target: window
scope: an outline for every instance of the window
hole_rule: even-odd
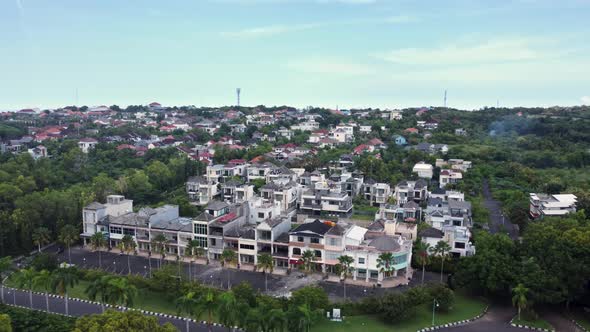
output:
[[[133,236],[135,236],[135,230],[133,229],[128,228],[124,228],[123,230],[123,234]]]
[[[320,239],[318,238],[311,238],[310,241],[312,243],[318,244],[320,243]]]
[[[301,255],[301,249],[299,248],[293,248],[293,255]]]
[[[241,244],[240,245],[240,249],[254,250],[255,247],[253,246],[255,245]]]
[[[258,218],[263,219],[264,219],[264,213],[259,212],[258,214]]]
[[[315,250],[315,257],[317,258],[321,258],[322,256],[322,255],[321,251],[317,250]]]
[[[195,224],[194,227],[194,233],[196,234],[207,235],[207,225],[203,224]]]
[[[465,243],[463,242],[455,242],[455,248],[458,249],[465,249]]]
[[[365,258],[363,257],[359,257],[358,260],[358,264],[365,264]]]
[[[297,237],[297,242],[304,242],[304,238],[300,236]]]
[[[337,238],[329,238],[329,245],[332,246],[340,246],[341,244],[341,239]]]
[[[210,240],[211,246],[216,246],[216,239],[212,238]]]
[[[207,246],[207,238],[203,237],[195,237],[194,239],[198,242],[198,246],[202,248],[206,248]]]
[[[122,229],[119,227],[110,227],[110,233],[117,234],[122,234]]]

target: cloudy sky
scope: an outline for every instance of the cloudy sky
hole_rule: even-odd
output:
[[[590,0],[441,0],[421,1],[399,0],[42,0],[0,0],[0,109],[16,109],[28,107],[54,107],[75,104],[77,89],[79,103],[88,105],[113,104],[146,104],[155,100],[164,104],[225,105],[235,104],[235,88],[242,87],[242,105],[279,105],[341,107],[397,107],[441,105],[447,88],[449,106],[469,109],[495,105],[510,106],[541,106],[590,104]]]

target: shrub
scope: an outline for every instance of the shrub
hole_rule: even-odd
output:
[[[415,307],[412,302],[406,294],[393,293],[385,296],[381,299],[379,307],[379,311],[382,313],[383,317],[387,322],[394,323],[401,321],[413,315],[415,311]]]
[[[74,318],[51,314],[43,312],[11,307],[0,303],[0,314],[7,314],[10,318],[13,331],[33,331],[56,332],[70,331],[73,329],[76,319]]]
[[[58,263],[57,258],[55,254],[43,253],[38,253],[32,260],[30,265],[37,271],[45,270],[52,271],[58,268]]]
[[[439,310],[443,311],[447,311],[451,310],[454,304],[455,300],[454,292],[452,290],[441,284],[434,284],[427,287],[431,297],[432,298],[436,299],[439,305]]]

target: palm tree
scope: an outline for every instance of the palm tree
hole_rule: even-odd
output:
[[[166,256],[165,244],[169,241],[168,240],[163,234],[157,234],[152,240],[152,245],[155,249],[155,251],[159,253],[161,256],[161,258],[159,262],[159,266],[161,266],[163,258],[164,260]]]
[[[94,301],[98,298],[101,305],[102,312],[106,311],[105,310],[105,305],[108,301],[108,279],[112,276],[104,276],[97,279],[92,282],[84,291],[90,300]]]
[[[51,240],[51,235],[50,230],[44,227],[39,227],[33,231],[32,238],[34,244],[38,246],[38,252],[41,252],[41,246],[48,244]]]
[[[302,253],[302,255],[300,259],[303,263],[304,269],[307,273],[310,273],[312,269],[313,263],[314,259],[315,261],[315,256],[314,252],[310,250],[307,250]]]
[[[221,261],[222,267],[224,267],[228,264],[235,264],[237,261],[237,256],[236,252],[230,249],[226,248],[227,249],[224,249],[221,255]],[[228,280],[228,289],[230,289],[230,278],[231,274],[229,269],[227,270]]]
[[[65,300],[65,311],[66,315],[69,315],[68,298],[68,293],[67,291],[69,287],[73,287],[78,284],[79,280],[78,274],[76,268],[72,267],[66,268],[60,268],[54,271],[52,275],[52,290],[60,295],[64,296]]]
[[[228,327],[228,331],[232,332],[231,331],[231,327],[235,325],[238,319],[239,312],[238,303],[237,299],[232,291],[228,291],[223,293],[219,296],[218,301],[217,314],[220,319],[221,323]]]
[[[442,284],[443,280],[444,263],[448,255],[448,252],[452,249],[448,243],[440,239],[434,247],[430,249],[432,253],[441,257],[441,272],[440,281]]]
[[[353,273],[354,269],[351,265],[354,263],[354,258],[350,256],[346,255],[345,255],[338,257],[339,264],[341,268],[340,267],[340,271],[343,283],[344,293],[344,299],[346,302],[346,279]]]
[[[208,331],[211,332],[212,317],[213,313],[217,310],[218,302],[216,298],[215,293],[210,289],[209,289],[199,297],[197,304],[198,312],[207,312],[207,317]]]
[[[32,268],[25,268],[27,269],[22,269],[14,275],[14,279],[16,283],[18,288],[28,289],[29,294],[30,309],[34,308],[33,307],[32,300],[33,282],[36,275],[36,271]]]
[[[429,259],[428,252],[429,254],[430,245],[427,243],[420,241],[418,241],[415,247],[416,248],[417,258],[418,263],[422,265],[422,275],[421,282],[422,286],[424,284],[425,270],[425,265],[428,263]]]
[[[101,253],[101,249],[107,246],[107,242],[105,238],[105,234],[102,232],[97,232],[90,237],[90,242],[91,246],[94,251],[98,251],[99,259],[99,269],[102,268]]]
[[[305,332],[309,332],[311,328],[311,325],[314,319],[314,313],[309,304],[305,302],[305,304],[299,306],[298,309],[300,315],[299,322],[299,326],[300,330]]]
[[[383,273],[385,277],[389,276],[394,270],[395,272],[394,263],[395,265],[393,253],[389,252],[383,252],[378,256],[377,261],[377,267],[381,273]]]
[[[45,294],[46,306],[46,310],[49,314],[50,311],[49,306],[49,295],[48,295],[51,290],[52,286],[52,277],[51,273],[47,270],[42,270],[34,277],[33,282],[33,286],[38,289],[42,289],[43,290]]]
[[[7,256],[7,257],[0,258],[0,278],[1,298],[1,302],[3,303],[5,302],[4,297],[4,277],[5,272],[8,272],[12,267],[12,261],[11,257]]]
[[[274,263],[273,259],[271,255],[267,253],[264,253],[258,256],[258,262],[256,266],[256,268],[262,270],[265,276],[265,291],[268,291],[268,276],[267,272],[272,273],[274,269]]]
[[[107,302],[112,305],[121,305],[127,307],[132,307],[136,298],[138,294],[138,291],[136,287],[128,281],[128,279],[124,277],[119,277],[111,276],[107,281]]]
[[[263,317],[266,322],[266,326],[269,331],[283,331],[286,325],[287,321],[287,317],[284,311],[280,309],[275,308],[265,312],[264,317]]]
[[[195,292],[190,292],[183,296],[182,296],[176,300],[176,307],[178,314],[183,314],[183,313],[187,315],[186,322],[186,332],[189,332],[190,324],[189,319],[195,314],[199,303],[198,302],[199,299],[195,296]]]
[[[519,283],[512,291],[513,295],[512,300],[513,305],[517,307],[518,309],[518,319],[520,322],[521,318],[521,310],[526,308],[528,303],[527,296],[529,289],[525,287],[522,283]]]
[[[59,235],[58,240],[67,247],[68,251],[68,263],[71,264],[71,245],[77,241],[78,241],[79,237],[78,230],[75,226],[69,224],[64,226],[63,226],[61,230]]]
[[[125,252],[127,256],[128,268],[128,274],[131,274],[130,255],[131,253],[135,251],[137,245],[135,241],[132,236],[131,236],[127,234],[125,235],[124,235],[121,241],[123,251]]]
[[[192,268],[193,258],[195,257],[195,253],[196,249],[199,245],[198,241],[194,239],[192,239],[188,241],[184,251],[184,256],[189,258],[189,281],[192,281]]]

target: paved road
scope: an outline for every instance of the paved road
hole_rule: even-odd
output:
[[[514,240],[518,239],[519,232],[518,227],[510,222],[507,217],[503,215],[501,203],[493,198],[490,190],[488,180],[484,178],[483,183],[483,192],[484,200],[483,205],[489,210],[490,214],[490,225],[489,223],[490,232],[494,234],[497,233],[505,233],[511,237]]]
[[[510,320],[514,317],[516,311],[512,308],[503,306],[491,306],[486,314],[478,320],[459,326],[443,329],[440,331],[450,331],[465,332],[469,331],[486,332],[520,331],[524,330],[509,325]]]
[[[581,332],[584,331],[580,328],[570,320],[566,318],[563,314],[560,313],[561,310],[558,308],[542,308],[539,312],[540,316],[553,326],[558,332]]]
[[[69,299],[69,315],[77,317],[90,314],[97,314],[102,312],[101,305],[88,301],[81,301]],[[28,292],[5,288],[5,298],[6,304],[31,308]],[[149,315],[156,316],[161,324],[169,322],[177,327],[181,331],[186,331],[186,322],[183,318],[169,315],[153,314],[144,311],[143,313]],[[49,299],[49,308],[50,312],[65,315],[65,300],[61,297],[53,295]],[[43,294],[33,293],[33,297],[32,308],[37,310],[46,311],[46,300]],[[202,323],[191,320],[189,326],[190,331],[208,331],[207,325]],[[227,328],[219,326],[212,326],[212,331],[218,332],[227,331]]]
[[[180,272],[185,276],[191,275],[193,279],[217,288],[227,289],[228,277],[231,285],[235,285],[241,282],[248,282],[256,291],[265,292],[265,278],[261,272],[257,272],[233,269],[223,269],[217,265],[190,264],[180,263]],[[337,301],[343,298],[343,289],[341,284],[321,280],[319,275],[307,276],[299,271],[295,271],[288,276],[268,275],[268,293],[272,295],[285,295],[292,291],[305,286],[316,284],[323,288],[328,294],[331,300]],[[401,286],[394,288],[375,288],[368,286],[347,285],[347,299],[358,300],[371,295],[380,295],[389,292],[398,292],[420,284],[421,276],[421,271],[416,271],[413,278],[408,286]],[[120,255],[117,249],[110,252],[101,252],[102,269],[112,273],[125,274],[129,272],[127,261],[127,255]],[[74,247],[71,251],[72,263],[81,268],[99,268],[99,263],[98,253],[80,247]],[[131,266],[131,273],[141,275],[146,277],[150,275],[150,264],[152,272],[156,270],[160,264],[158,258],[131,255],[129,258]],[[439,280],[439,274],[427,271],[425,277],[426,282]],[[68,262],[67,251],[58,255],[58,261],[63,262]],[[46,252],[55,252],[57,247],[49,247]]]

